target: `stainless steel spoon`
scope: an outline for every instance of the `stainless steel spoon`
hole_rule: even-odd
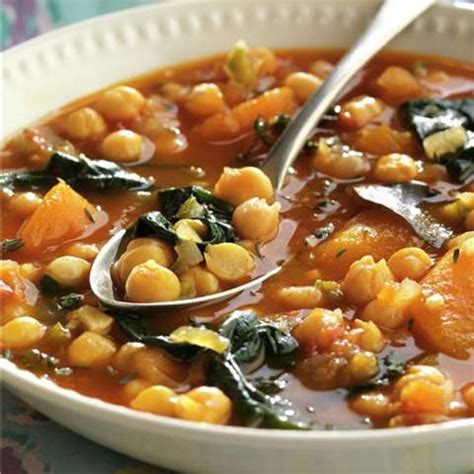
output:
[[[437,0],[385,0],[366,30],[339,62],[320,88],[301,109],[296,117],[285,130],[272,148],[262,167],[263,171],[270,177],[276,191],[281,190],[289,168],[296,158],[313,129],[354,75],[378,52],[392,39],[433,4]],[[105,305],[116,309],[139,313],[204,305],[222,300],[248,289],[255,287],[278,272],[282,267],[277,267],[269,272],[245,284],[215,294],[194,298],[152,303],[133,303],[116,299],[109,270],[116,259],[120,242],[126,230],[122,230],[115,234],[100,251],[93,264],[90,275],[90,287],[95,296]]]

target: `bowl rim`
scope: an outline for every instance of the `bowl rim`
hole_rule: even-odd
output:
[[[129,426],[131,422],[139,424],[145,429],[153,431],[157,430],[180,431],[181,436],[193,437],[197,435],[213,435],[222,442],[249,442],[270,443],[296,441],[302,445],[316,441],[331,444],[335,441],[350,443],[361,441],[374,445],[384,444],[388,441],[396,441],[403,444],[409,443],[433,441],[443,435],[443,439],[460,437],[474,434],[474,418],[466,418],[431,424],[397,428],[334,430],[314,430],[306,431],[256,428],[249,427],[208,424],[176,419],[137,411],[127,407],[82,394],[74,390],[61,387],[45,377],[40,377],[32,372],[18,367],[12,362],[4,358],[0,358],[0,383],[5,382],[6,389],[28,388],[38,397],[44,399],[54,398],[56,404],[60,404],[71,410],[73,405],[75,411],[87,410],[98,418],[113,416],[116,423]],[[179,6],[210,5],[220,3],[219,0],[206,0],[197,2],[193,0],[180,0],[174,3],[168,2],[146,4],[109,13],[58,28],[8,48],[0,53],[0,60],[3,64],[18,54],[41,43],[46,43],[64,35],[68,35],[101,22],[107,22],[130,13],[136,13]],[[461,8],[474,13],[474,5],[460,0],[455,6],[447,0],[439,0],[436,6],[450,12]],[[258,0],[262,3],[287,5],[289,0]],[[360,3],[360,0],[332,0],[341,3]],[[368,4],[378,4],[381,0],[363,0]],[[251,3],[253,0],[239,0],[239,3]]]

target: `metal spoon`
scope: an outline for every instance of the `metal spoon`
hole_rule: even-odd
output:
[[[378,52],[392,39],[433,4],[437,0],[385,0],[366,30],[339,62],[320,88],[302,108],[296,117],[285,130],[272,148],[262,167],[263,171],[270,177],[276,191],[281,190],[287,171],[296,158],[313,129],[354,75]],[[95,296],[105,305],[116,309],[139,313],[159,310],[184,308],[192,306],[200,306],[225,299],[243,291],[257,286],[280,271],[281,267],[277,267],[264,275],[244,284],[219,293],[194,298],[152,303],[133,303],[115,299],[110,269],[116,259],[120,242],[126,230],[122,230],[113,236],[100,251],[93,264],[90,275],[90,287]]]

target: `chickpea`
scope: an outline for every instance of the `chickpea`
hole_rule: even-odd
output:
[[[164,128],[154,135],[155,156],[160,157],[170,155],[174,155],[180,153],[186,149],[188,145],[187,139],[178,127],[172,127],[170,128]]]
[[[93,244],[87,244],[80,242],[75,242],[67,247],[65,251],[66,254],[72,256],[80,258],[89,261],[93,261],[99,252],[97,245]]]
[[[374,299],[385,283],[393,280],[393,276],[384,259],[375,262],[372,256],[368,255],[352,263],[342,283],[341,287],[345,295],[350,302],[354,304],[361,305],[365,304]]]
[[[314,75],[320,77],[318,78],[324,79],[331,73],[334,68],[333,64],[325,60],[319,59],[321,60],[317,60],[310,65],[309,72]]]
[[[382,156],[377,161],[374,171],[374,177],[381,182],[402,182],[409,181],[415,178],[418,172],[416,164],[414,160],[410,156],[393,152],[392,154]]]
[[[277,59],[274,52],[268,48],[262,47],[251,48],[251,55],[254,63],[254,67],[258,76],[262,77],[266,75],[270,75],[274,73],[277,67]]]
[[[216,183],[214,190],[216,196],[236,206],[255,197],[264,199],[268,202],[272,201],[274,196],[274,192],[272,184],[270,180],[259,168],[249,166],[238,169],[226,167]]]
[[[441,209],[441,216],[446,220],[452,223],[457,224],[461,222],[474,208],[474,192],[462,192],[457,195],[455,201],[451,203],[444,205]]]
[[[338,120],[344,127],[357,129],[365,126],[377,117],[380,116],[384,109],[383,103],[379,100],[370,96],[359,96],[343,104]]]
[[[308,354],[312,354],[316,351],[321,352],[327,350],[332,343],[343,336],[345,332],[344,318],[342,312],[338,309],[333,311],[321,308],[316,308],[305,318],[301,324],[297,326],[294,332],[294,336],[303,347]]]
[[[25,263],[20,265],[19,270],[20,275],[30,281],[38,285],[42,275],[42,267],[38,264],[29,263]]]
[[[407,247],[397,251],[388,259],[388,266],[396,278],[400,280],[407,278],[418,280],[422,277],[433,264],[433,261],[429,255],[422,249],[415,247]]]
[[[112,363],[113,367],[122,372],[132,372],[133,370],[134,357],[137,352],[142,350],[146,347],[144,344],[137,342],[128,342],[123,344],[118,351],[114,356]]]
[[[303,102],[307,101],[322,85],[322,80],[318,77],[312,74],[304,72],[296,72],[289,75],[285,80],[285,85],[291,89],[294,93],[299,102]]]
[[[78,140],[96,140],[101,138],[107,131],[107,124],[101,115],[93,109],[89,107],[85,107],[68,114],[63,120],[62,125],[62,129],[66,135],[70,138]]]
[[[108,365],[111,361],[117,349],[115,343],[111,340],[97,333],[87,331],[83,333],[76,339],[72,342],[68,349],[68,358],[69,364],[73,366],[96,367],[103,367]]]
[[[32,192],[26,192],[22,193],[16,194],[12,196],[8,203],[8,207],[11,212],[18,215],[20,217],[24,218],[28,216],[34,212],[38,208],[42,202],[41,196],[36,193]]]
[[[409,414],[432,413],[446,413],[448,409],[446,395],[442,386],[421,378],[408,381],[400,392],[400,400],[401,404],[400,411]]]
[[[464,220],[464,226],[466,230],[470,231],[474,230],[474,210],[471,210],[466,216]]]
[[[421,294],[421,288],[417,283],[409,279],[404,279],[401,283],[391,282],[387,282],[377,295],[377,299],[370,302],[364,309],[362,313],[362,319],[372,321],[376,324],[390,329],[395,329],[400,327],[405,324],[408,317],[408,312],[412,304],[417,301]]]
[[[156,385],[145,389],[138,394],[130,403],[130,407],[137,410],[163,416],[172,417],[176,415],[175,407],[176,393],[170,388],[160,385]]]
[[[78,320],[84,328],[88,331],[103,335],[105,335],[109,333],[113,325],[114,319],[95,307],[89,305],[85,305],[69,313],[68,317],[69,321]]]
[[[233,282],[240,280],[250,273],[255,268],[255,262],[251,254],[245,248],[233,243],[220,243],[222,244],[210,245],[207,246],[204,256],[207,268],[211,272],[218,278],[224,281]]]
[[[42,338],[46,330],[45,326],[35,319],[29,316],[21,316],[7,322],[2,328],[1,335],[1,343],[2,347],[15,350],[23,350],[35,346]]]
[[[232,223],[240,236],[246,239],[265,240],[274,236],[277,231],[279,223],[279,218],[280,204],[276,202],[270,205],[263,199],[259,198],[253,198],[239,205],[234,211],[232,219]]]
[[[196,266],[197,267],[192,267],[189,271],[192,277],[195,289],[198,296],[207,295],[217,293],[220,289],[220,285],[219,281],[214,274],[210,272],[203,268]]]
[[[360,152],[352,150],[346,151],[340,147],[332,147],[327,143],[326,139],[321,138],[318,143],[318,147],[313,159],[313,167],[317,170],[325,174],[342,179],[348,179],[364,175],[369,171],[370,167],[366,157]]]
[[[412,74],[407,70],[401,67],[391,66],[386,68],[382,74],[376,79],[376,84],[383,96],[389,99],[397,101],[399,100],[417,96],[422,91],[420,84],[413,74]]]
[[[377,359],[372,352],[358,352],[349,360],[348,369],[352,382],[358,383],[366,381],[370,379],[375,375],[376,375],[379,369]]]
[[[123,283],[125,282],[133,269],[138,265],[150,260],[164,267],[169,267],[173,264],[175,257],[173,250],[167,243],[149,238],[144,239],[135,239],[140,240],[139,244],[133,244],[134,241],[132,241],[116,263],[114,269],[119,280]]]
[[[121,390],[121,395],[124,400],[128,403],[132,400],[137,397],[140,392],[151,386],[151,383],[145,380],[137,378],[134,378],[129,382],[124,385]]]
[[[129,130],[118,130],[108,135],[102,143],[102,152],[106,158],[120,163],[123,162],[129,162],[138,160],[142,152],[143,146],[143,139],[141,135]]]
[[[127,278],[125,286],[126,294],[129,301],[136,302],[144,302],[171,301],[179,298],[181,289],[178,277],[170,270],[152,260],[149,260],[134,267]]]
[[[90,270],[91,264],[84,259],[72,256],[61,256],[52,261],[46,268],[45,273],[55,280],[61,285],[65,287],[79,288],[85,286],[87,283]]]
[[[230,417],[232,409],[232,402],[220,389],[213,387],[201,386],[177,397],[175,403],[175,407],[177,416],[182,419],[194,421],[203,422],[214,424],[226,424]]]
[[[358,319],[354,320],[354,327],[361,332],[356,333],[355,341],[360,348],[366,351],[375,352],[377,353],[382,351],[386,344],[385,338],[379,328],[371,321],[366,322]]]
[[[103,93],[96,105],[98,110],[104,114],[109,120],[129,120],[135,118],[141,111],[145,104],[145,99],[139,91],[132,87],[120,85],[122,86],[117,86]]]
[[[160,91],[163,96],[169,100],[176,103],[181,102],[186,96],[188,92],[188,87],[176,82],[167,82],[160,87]]]
[[[223,110],[225,107],[224,97],[221,91],[217,85],[213,83],[200,83],[202,84],[195,85],[185,99],[183,105],[184,109],[193,116],[199,118],[203,118]]]
[[[447,245],[448,249],[453,249],[453,248],[461,246],[464,242],[474,238],[474,231],[468,231],[455,237],[448,241]]]
[[[279,302],[283,303],[287,307],[291,309],[314,308],[322,303],[323,296],[320,290],[314,286],[291,286],[289,287],[281,288],[276,295]]]
[[[382,418],[388,416],[391,410],[391,406],[389,398],[384,394],[377,392],[370,392],[355,396],[350,402],[350,405],[353,410],[360,414],[376,418]]]
[[[158,384],[173,388],[179,386],[186,376],[186,367],[176,360],[171,357],[165,350],[158,348],[146,348],[135,352],[132,357],[132,364],[133,370],[137,373],[139,377],[153,384]]]
[[[428,183],[432,183],[438,181],[446,181],[448,178],[448,174],[445,166],[440,164],[435,163],[431,163],[421,162],[421,170],[417,173],[416,179]]]

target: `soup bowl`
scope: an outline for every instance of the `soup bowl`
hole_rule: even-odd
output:
[[[252,44],[259,44],[274,48],[343,48],[349,46],[362,31],[380,3],[376,0],[256,1],[224,2],[179,2],[141,7],[102,17],[53,32],[4,52],[2,64],[3,92],[3,138],[47,115],[68,102],[117,82],[157,68],[224,51],[242,37]],[[155,465],[186,472],[337,473],[467,472],[474,467],[473,449],[474,421],[468,419],[423,426],[375,430],[301,432],[206,425],[144,414],[92,398],[58,387],[50,381],[18,368],[6,359],[0,359],[0,366],[6,387],[45,415],[72,430],[107,447]],[[389,45],[388,49],[450,57],[466,61],[472,60],[472,40],[474,33],[474,9],[439,4],[426,13]]]

